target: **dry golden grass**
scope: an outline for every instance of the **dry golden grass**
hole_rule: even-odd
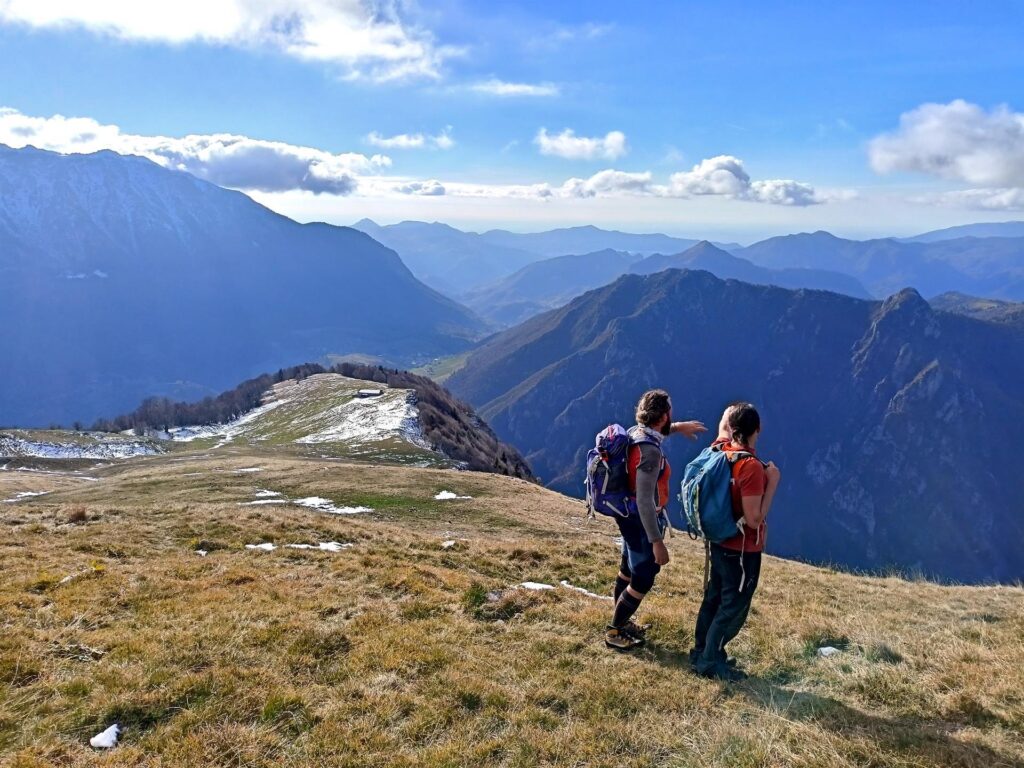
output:
[[[581,505],[526,483],[482,474],[335,463],[229,451],[142,459],[95,471],[98,482],[11,471],[0,473],[0,499],[23,490],[54,490],[48,495],[0,506],[0,687],[0,763],[5,765],[232,766],[1024,766],[1024,591],[1012,588],[953,588],[900,580],[862,578],[768,558],[750,622],[732,649],[754,677],[733,687],[699,679],[689,673],[686,657],[701,586],[703,551],[680,536],[671,541],[674,559],[641,612],[654,626],[648,648],[627,657],[605,650],[600,638],[611,604],[562,588],[542,593],[510,588],[524,580],[571,583],[605,594],[618,566],[610,522],[584,524]],[[291,505],[241,506],[259,488],[375,507],[373,514],[335,516]],[[127,728],[120,746],[97,756],[87,739],[116,720]],[[287,549],[280,545],[330,541],[354,544],[339,552]],[[838,658],[818,659],[814,650],[825,642],[846,648]],[[431,497],[444,488],[474,499],[440,503]],[[281,547],[272,552],[246,550],[245,545],[270,541]]]

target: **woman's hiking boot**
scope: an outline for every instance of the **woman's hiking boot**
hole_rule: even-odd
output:
[[[606,630],[605,641],[606,646],[613,649],[621,651],[631,650],[644,644],[645,641],[642,635],[632,632],[627,624],[620,628],[609,625]]]

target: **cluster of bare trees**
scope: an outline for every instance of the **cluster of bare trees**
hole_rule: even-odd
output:
[[[148,398],[134,411],[109,420],[100,420],[93,425],[93,429],[112,432],[133,430],[140,434],[150,430],[162,430],[189,425],[202,425],[223,423],[231,420],[260,405],[263,395],[277,382],[294,379],[303,379],[318,373],[324,373],[327,369],[317,364],[304,364],[299,366],[279,370],[274,374],[266,374],[243,382],[236,387],[213,397],[208,397],[193,403],[179,402],[161,397]]]

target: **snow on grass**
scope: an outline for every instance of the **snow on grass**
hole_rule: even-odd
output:
[[[332,541],[330,542],[324,542],[317,544],[290,544],[286,545],[288,548],[305,550],[310,549],[317,549],[321,551],[334,552],[338,552],[355,546],[351,543],[340,543]]]
[[[246,467],[234,470],[235,474],[253,473],[263,471],[263,467]]]
[[[283,494],[280,492],[264,489],[258,489],[255,494],[254,494],[256,498],[262,498],[279,497]]]
[[[451,491],[443,490],[434,496],[434,500],[465,500],[472,499],[472,497],[467,495],[458,495]]]
[[[613,597],[609,596],[596,594],[581,587],[578,587],[565,580],[560,581],[560,585],[565,588],[582,594],[589,597],[601,600],[612,601]]]
[[[546,591],[555,589],[554,586],[547,584],[529,581],[525,581],[518,585],[521,588],[533,591]]]
[[[285,499],[259,499],[251,501],[239,503],[240,506],[254,506],[273,505],[288,504],[289,502]]]
[[[273,543],[267,542],[257,544],[249,544],[245,545],[246,549],[264,551],[268,552],[273,551],[277,548]]]
[[[145,455],[155,455],[163,452],[159,448],[147,442],[138,440],[128,440],[118,437],[101,434],[90,435],[91,443],[36,441],[10,436],[0,436],[0,454],[8,456],[18,456],[49,459],[122,459]]]
[[[312,444],[330,442],[345,442],[354,444],[378,442],[396,438],[425,449],[432,448],[423,435],[415,402],[415,394],[408,390],[386,390],[384,396],[373,398],[353,398],[323,412],[319,419],[328,425],[294,441],[300,444]]]
[[[355,514],[369,512],[373,512],[372,508],[361,506],[356,506],[352,507],[346,506],[338,507],[330,499],[314,496],[295,500],[291,503],[301,506],[333,514]]]
[[[454,540],[447,540],[443,541],[441,545],[442,549],[450,549],[456,546],[457,542]]]
[[[121,731],[121,727],[117,724],[113,724],[102,732],[92,737],[89,742],[92,747],[96,749],[113,749],[117,744]]]
[[[209,550],[198,549],[194,552],[201,557],[205,557],[209,554]]]
[[[24,491],[16,494],[14,497],[0,501],[0,503],[14,503],[28,498],[40,496],[48,494],[50,491],[40,491],[36,492],[32,491]]]
[[[278,399],[262,405],[229,422],[222,424],[177,427],[169,430],[169,438],[175,442],[190,442],[197,439],[210,438],[222,438],[217,447],[232,441],[244,431],[244,427],[261,416],[288,402],[288,399]]]

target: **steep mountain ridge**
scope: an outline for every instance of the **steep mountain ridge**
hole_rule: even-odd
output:
[[[862,568],[899,568],[962,581],[1015,580],[1024,575],[1024,557],[1003,543],[1024,534],[1024,523],[1013,511],[1024,490],[1024,480],[1009,468],[1001,445],[988,439],[996,420],[1001,434],[1014,434],[1024,426],[1020,384],[1024,379],[1024,343],[1013,329],[932,310],[916,291],[906,290],[877,303],[820,291],[796,291],[718,280],[706,272],[669,271],[646,277],[628,276],[488,340],[447,382],[454,392],[476,405],[498,434],[522,449],[537,474],[551,487],[579,495],[583,456],[599,428],[610,421],[629,421],[637,397],[646,387],[661,386],[673,393],[677,418],[699,418],[714,425],[725,403],[742,398],[756,402],[764,417],[763,455],[778,462],[785,476],[771,524],[770,549],[777,554]],[[678,471],[699,447],[672,440],[668,451]]]
[[[500,325],[509,326],[548,309],[559,307],[581,294],[607,284],[623,274],[650,274],[668,269],[704,269],[722,278],[738,279],[757,284],[775,284],[783,287],[820,289],[868,299],[871,294],[854,278],[840,272],[810,269],[767,269],[726,251],[705,240],[682,252],[673,255],[655,254],[641,258],[634,254],[610,249],[587,254],[559,256],[532,263],[502,280],[466,295],[464,301],[480,315]]]
[[[483,327],[474,313],[421,284],[393,252],[356,230],[323,224],[303,225],[274,213],[246,197],[140,158],[102,152],[91,155],[64,155],[32,149],[0,149],[0,323],[19,332],[0,335],[0,355],[11,373],[0,380],[0,425],[36,425],[92,419],[130,407],[149,394],[194,397],[215,392],[257,372],[332,354],[365,353],[410,364],[466,349]]]

